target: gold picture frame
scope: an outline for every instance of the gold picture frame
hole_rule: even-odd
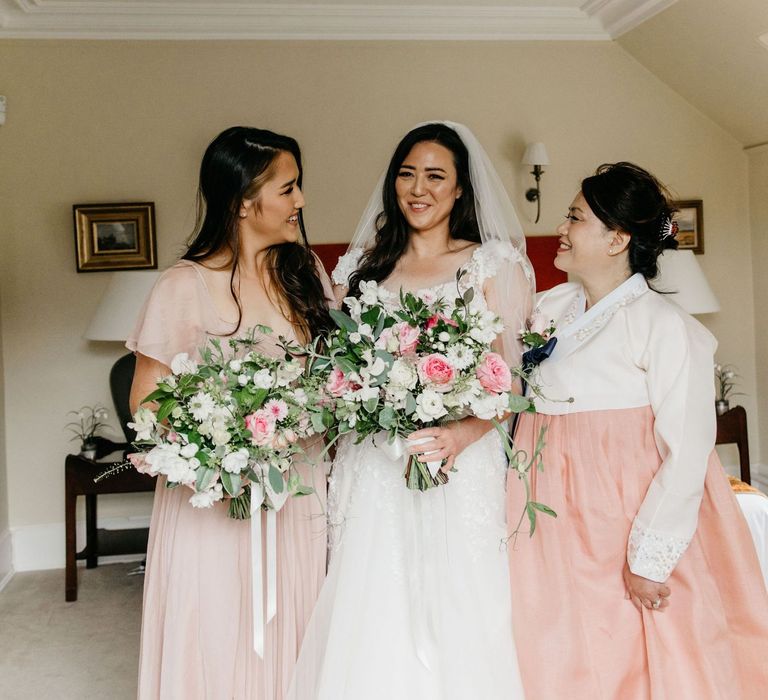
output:
[[[678,232],[676,236],[679,250],[690,250],[697,254],[704,254],[703,229],[703,200],[679,200],[672,203],[679,210],[673,215],[673,219],[678,225]]]
[[[157,269],[154,203],[150,202],[135,203],[79,204],[73,205],[77,272],[146,269]]]

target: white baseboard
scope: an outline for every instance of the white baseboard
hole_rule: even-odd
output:
[[[11,528],[13,560],[13,568],[14,572],[65,568],[65,523],[36,524]],[[138,517],[116,517],[99,519],[97,527],[109,529],[124,529],[148,527],[150,519],[148,515]],[[101,563],[139,561],[143,559],[144,554],[98,557]],[[85,521],[79,521],[76,526],[78,551],[85,544]]]
[[[4,588],[11,579],[14,573],[12,553],[12,539],[10,530],[6,529],[0,535],[0,592]]]

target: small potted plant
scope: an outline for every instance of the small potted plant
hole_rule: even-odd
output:
[[[734,365],[727,365],[715,364],[714,368],[717,394],[716,397],[716,409],[717,415],[722,415],[730,409],[729,400],[729,396],[742,395],[742,392],[735,392],[736,380],[739,376],[736,372]]]
[[[77,410],[69,411],[67,415],[74,416],[73,420],[64,427],[74,434],[71,440],[79,440],[81,444],[80,449],[80,455],[88,459],[94,459],[96,455],[96,438],[99,430],[107,425],[106,421],[109,416],[108,411],[102,406],[98,404],[92,407],[87,405]]]

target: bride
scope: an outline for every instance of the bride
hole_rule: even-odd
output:
[[[441,460],[450,482],[425,492],[408,490],[403,477],[405,456],[395,461],[368,439],[357,445],[349,435],[340,443],[329,487],[329,519],[332,531],[330,568],[306,635],[289,695],[293,700],[468,700],[517,700],[523,696],[512,631],[504,506],[506,460],[498,433],[489,421],[470,417],[416,432],[411,437],[432,439],[409,449],[411,453],[430,453],[430,460]],[[397,307],[400,290],[413,292],[429,301],[442,296],[448,303],[472,286],[474,308],[494,310],[506,326],[496,348],[512,364],[519,364],[521,349],[516,338],[531,306],[533,278],[517,216],[486,153],[467,127],[447,122],[419,125],[401,140],[366,210],[348,252],[341,258],[333,276],[339,297],[359,295],[361,281],[378,281],[382,303]]]

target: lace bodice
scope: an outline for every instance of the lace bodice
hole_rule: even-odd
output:
[[[456,272],[465,271],[457,285],[455,277],[439,284],[413,290],[408,290],[429,303],[442,296],[451,305],[457,292],[462,295],[468,288],[474,288],[476,303],[486,304],[482,292],[483,284],[497,274],[502,263],[523,262],[523,257],[511,243],[499,241],[491,241],[476,248],[467,262],[460,266]],[[333,284],[348,286],[349,279],[356,269],[364,251],[358,247],[341,256],[332,274]],[[379,290],[392,297],[393,303],[397,303],[400,291],[387,288],[386,280],[379,285]]]

